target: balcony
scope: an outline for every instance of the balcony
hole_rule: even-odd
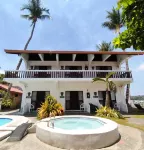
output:
[[[27,70],[25,71],[5,71],[5,79],[10,78],[29,79],[27,78],[94,78],[96,77],[105,78],[106,76],[109,72],[114,72],[115,74],[110,78],[123,78],[128,79],[132,78],[132,74],[131,71],[123,71],[101,70]]]

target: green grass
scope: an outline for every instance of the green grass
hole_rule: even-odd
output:
[[[140,118],[144,119],[144,115],[135,115],[131,117],[135,118]]]
[[[125,118],[126,119],[122,119],[108,118],[106,116],[106,118],[116,122],[119,124],[126,126],[128,126],[139,129],[140,130],[144,131],[144,125],[141,125],[129,123],[127,119]],[[138,118],[140,118],[138,114],[137,117]],[[134,116],[133,118],[135,118]],[[143,117],[144,117],[144,116],[143,115]]]

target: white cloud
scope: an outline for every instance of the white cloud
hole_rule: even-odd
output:
[[[142,71],[144,71],[144,63],[140,65],[137,70]]]

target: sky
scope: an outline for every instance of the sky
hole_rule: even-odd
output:
[[[99,44],[103,41],[111,42],[113,38],[117,36],[114,32],[102,27],[101,25],[106,19],[107,11],[111,10],[114,5],[115,8],[117,0],[41,0],[44,7],[49,8],[51,16],[51,20],[40,21],[37,23],[33,38],[28,48],[30,50],[83,50],[96,51],[96,44]],[[21,18],[21,14],[25,14],[28,12],[23,12],[19,9],[23,6],[22,5],[27,3],[29,0],[0,0],[0,16],[1,20],[0,27],[0,64],[1,70],[15,70],[17,64],[19,59],[18,55],[12,55],[4,53],[4,49],[23,49],[26,42],[30,34],[31,28],[31,23],[27,20]],[[131,95],[144,95],[144,79],[143,81],[144,73],[144,56],[136,56],[129,59],[130,70],[133,70],[133,75],[134,81],[131,85]],[[24,70],[24,64],[22,64],[21,70]],[[127,51],[133,51],[135,50],[129,49]]]

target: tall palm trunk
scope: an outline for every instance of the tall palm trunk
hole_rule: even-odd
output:
[[[106,97],[105,106],[110,107],[110,100],[108,88],[106,88]]]
[[[31,34],[26,44],[25,45],[24,50],[27,50],[29,44],[33,36],[34,30],[35,30],[36,20],[33,24],[33,25],[32,29]],[[16,68],[16,70],[19,70],[20,67],[22,62],[22,58],[21,57]],[[7,91],[7,95],[10,95],[10,90],[12,86],[12,84],[9,84],[8,90]]]
[[[30,37],[29,38],[24,48],[24,50],[27,50],[27,48],[33,36],[34,31],[36,23],[35,21],[33,25],[33,26]],[[16,68],[16,70],[19,70],[20,67],[22,62],[22,58],[21,57]]]

